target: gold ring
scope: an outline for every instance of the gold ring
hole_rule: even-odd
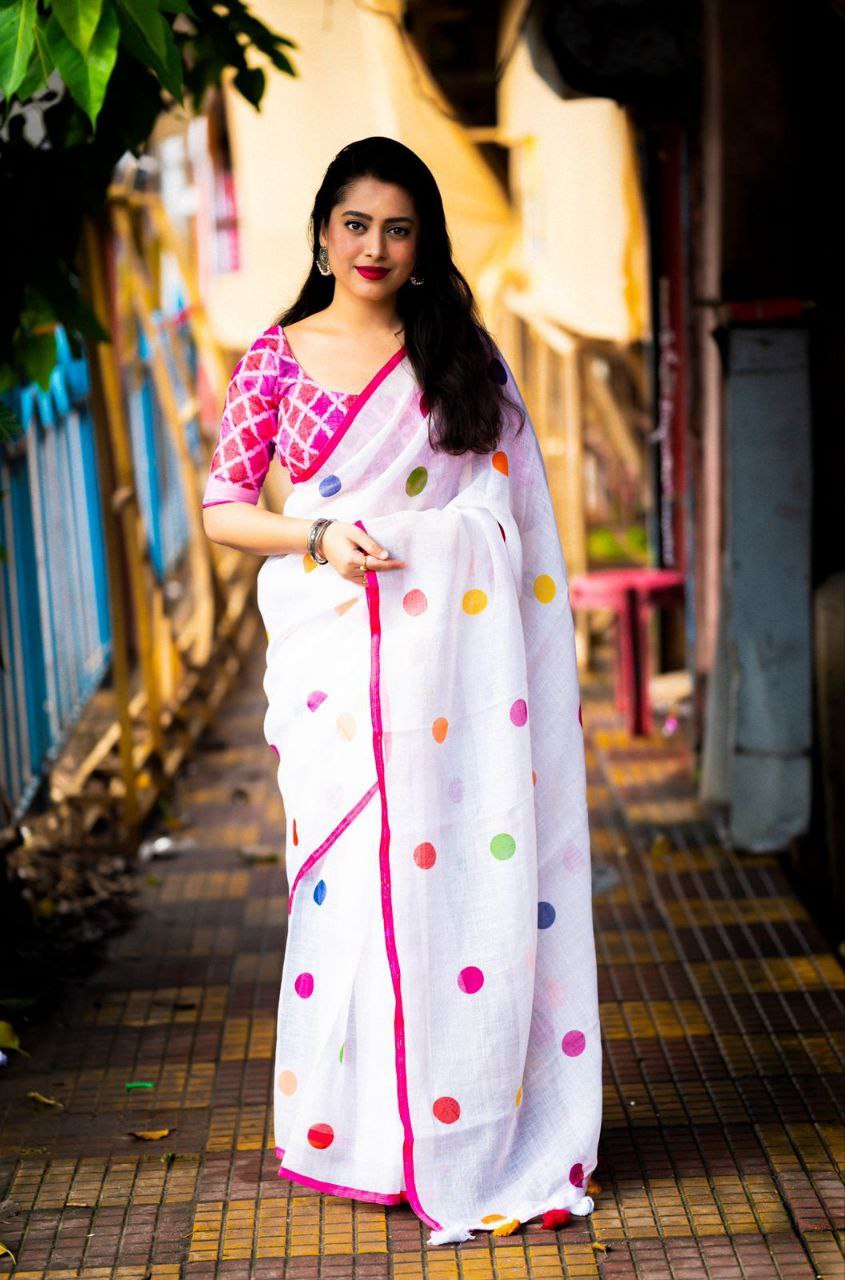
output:
[[[362,571],[367,571],[367,556],[365,555],[360,567],[361,567]]]

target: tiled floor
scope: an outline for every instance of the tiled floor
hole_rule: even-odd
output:
[[[275,1019],[286,919],[282,861],[250,861],[240,850],[257,845],[281,856],[283,819],[271,754],[262,741],[264,637],[260,638],[239,691],[224,705],[213,742],[190,765],[179,785],[176,808],[193,814],[196,848],[150,865],[138,924],[109,946],[109,963],[79,985],[56,1019],[27,1033],[25,1049],[0,1075],[0,1241],[16,1255],[0,1257],[0,1269],[24,1280],[204,1280],[213,1278],[408,1277],[472,1280],[564,1277],[651,1280],[839,1280],[843,1275],[843,973],[770,857],[738,858],[721,846],[695,804],[681,735],[629,743],[620,729],[605,688],[584,683],[607,1097],[593,1218],[553,1233],[533,1224],[506,1238],[482,1233],[460,1247],[425,1248],[426,1231],[406,1206],[390,1208],[326,1197],[278,1179],[272,1145],[270,1098]],[[170,1129],[162,1140],[139,1140],[131,1131]],[[26,1097],[31,1089],[63,1103],[61,1109]]]

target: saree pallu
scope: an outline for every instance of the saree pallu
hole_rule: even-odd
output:
[[[265,736],[278,755],[278,778],[287,817],[288,933],[279,1000],[274,1085],[275,1143],[280,1175],[333,1194],[390,1204],[407,1201],[439,1245],[559,1208],[589,1213],[588,1180],[595,1166],[601,1118],[601,1060],[583,735],[567,577],[542,457],[529,416],[520,432],[513,410],[495,453],[450,456],[430,448],[428,408],[407,358],[399,351],[356,401],[322,454],[296,480],[284,514],[312,518],[325,515],[358,524],[407,567],[368,574],[362,587],[298,554],[270,555],[259,570],[258,601],[267,636]],[[496,359],[490,371],[524,407],[507,365]]]

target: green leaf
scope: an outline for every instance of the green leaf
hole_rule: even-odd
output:
[[[121,40],[124,48],[142,65],[153,70],[166,89],[181,103],[183,99],[183,67],[181,55],[169,27],[165,25],[165,59],[160,58],[141,35],[137,27],[125,13],[121,10],[120,17]]]
[[[42,29],[37,25],[34,30],[34,45],[26,75],[16,91],[17,97],[22,101],[28,100],[45,85],[53,68],[53,62],[48,50]]]
[[[22,363],[27,376],[44,390],[49,389],[50,377],[57,361],[55,333],[27,334],[23,340]]]
[[[259,105],[264,92],[266,81],[264,73],[260,68],[246,69],[239,70],[234,78],[234,84],[243,97],[257,109]]]
[[[58,71],[74,99],[94,125],[105,97],[106,89],[116,61],[119,36],[119,26],[114,10],[105,6],[86,59],[82,57],[68,39],[55,16],[50,19],[45,30],[49,50]]]
[[[52,10],[67,37],[83,57],[87,54],[99,22],[104,0],[52,0]]]
[[[163,63],[166,57],[165,32],[166,25],[154,0],[118,0],[119,8],[125,13],[144,40]]]
[[[22,82],[26,74],[33,46],[36,17],[36,0],[18,0],[14,5],[0,9],[0,89],[8,100]]]

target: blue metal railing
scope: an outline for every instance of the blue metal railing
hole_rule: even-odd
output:
[[[46,393],[32,384],[2,397],[24,425],[23,436],[0,445],[0,542],[6,546],[6,560],[0,562],[0,644],[5,668],[0,672],[0,784],[16,818],[26,810],[51,763],[57,758],[86,705],[111,665],[112,643],[103,525],[104,500],[100,488],[94,430],[88,401],[89,378],[86,360],[73,358],[65,333],[57,332],[58,361]],[[126,396],[135,483],[154,570],[161,583],[178,563],[188,541],[187,502],[176,449],[166,431],[147,361],[147,346],[139,340],[139,368]],[[167,345],[178,342],[184,345],[189,373],[197,357],[187,327],[163,324],[157,316],[176,399],[187,404],[193,388],[183,386]],[[185,428],[189,451],[198,465],[202,459],[202,443],[196,418]]]

